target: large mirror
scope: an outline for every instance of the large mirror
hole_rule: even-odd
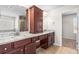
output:
[[[0,5],[0,33],[3,32],[18,32],[27,31],[28,27],[27,25],[26,12],[26,8],[24,6],[14,5]]]
[[[23,31],[27,31],[27,21],[25,20],[27,20],[25,16],[20,16],[20,21],[19,19],[20,23],[20,31],[22,32]]]
[[[15,29],[15,17],[8,16],[2,15],[0,15],[0,32],[5,32],[14,31]]]

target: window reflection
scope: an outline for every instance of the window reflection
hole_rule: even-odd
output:
[[[26,31],[27,30],[26,21],[26,17],[24,16],[20,16],[20,31]]]

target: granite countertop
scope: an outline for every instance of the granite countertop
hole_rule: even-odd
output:
[[[32,34],[28,32],[20,33],[19,35],[15,36],[11,36],[0,38],[0,45],[5,44],[12,42],[13,42],[25,39],[34,37],[46,34],[54,32],[55,31],[45,31],[42,33]]]

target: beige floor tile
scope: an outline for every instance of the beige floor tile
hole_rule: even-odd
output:
[[[76,54],[78,52],[76,50],[71,48],[65,47],[53,46],[50,47],[46,49],[40,48],[37,49],[37,54]]]

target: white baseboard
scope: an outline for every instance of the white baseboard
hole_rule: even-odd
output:
[[[54,45],[58,46],[62,46],[62,45],[58,43],[54,43]]]

